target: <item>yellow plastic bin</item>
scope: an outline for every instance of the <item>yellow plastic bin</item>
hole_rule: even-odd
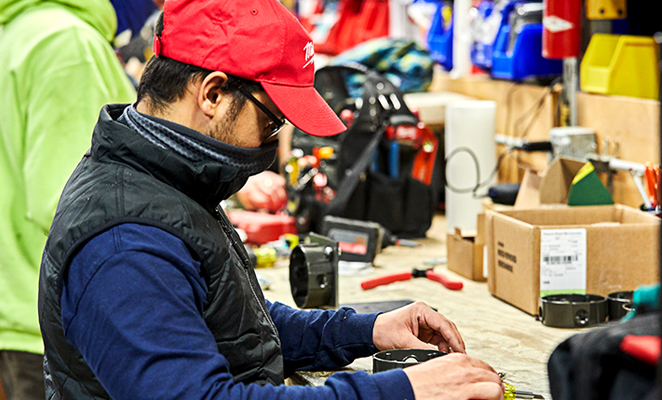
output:
[[[659,85],[659,49],[653,37],[601,34],[593,34],[580,67],[580,89],[585,92],[614,95],[653,99],[658,99]]]

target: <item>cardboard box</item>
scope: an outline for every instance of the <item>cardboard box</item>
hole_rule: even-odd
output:
[[[569,192],[574,178],[585,163],[584,161],[561,157],[557,157],[549,166],[544,173],[538,173],[532,170],[527,170],[524,175],[514,207],[516,209],[526,209],[537,208],[541,205],[550,204],[567,204]]]
[[[464,235],[459,228],[455,228],[455,234],[447,234],[447,265],[448,269],[462,276],[472,280],[481,282],[486,280],[483,269],[483,255],[485,243],[485,214],[478,214],[477,232],[476,235]]]
[[[605,296],[613,292],[637,289],[639,285],[659,282],[659,219],[626,206],[608,206],[548,208],[530,210],[488,211],[486,217],[486,237],[488,272],[488,286],[491,294],[531,314],[538,314],[538,300],[543,289],[546,294],[567,292],[594,294]],[[560,240],[558,246],[552,240]]]

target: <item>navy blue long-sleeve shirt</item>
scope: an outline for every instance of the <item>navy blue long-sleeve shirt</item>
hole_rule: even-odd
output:
[[[64,280],[62,299],[62,318],[66,337],[81,353],[111,397],[116,400],[131,399],[310,399],[415,399],[410,383],[401,369],[370,375],[364,372],[333,374],[323,387],[306,387],[266,386],[235,384],[229,370],[228,362],[217,350],[215,341],[201,314],[208,290],[200,272],[200,265],[180,239],[160,229],[136,224],[122,224],[94,237],[74,257]],[[281,338],[286,376],[296,370],[330,369],[345,365],[358,356],[365,356],[376,351],[372,341],[372,330],[376,314],[359,315],[349,308],[336,311],[298,311],[281,303],[266,303]]]

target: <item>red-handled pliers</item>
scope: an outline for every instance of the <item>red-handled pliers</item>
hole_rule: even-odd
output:
[[[397,273],[367,280],[361,283],[362,289],[366,290],[374,288],[378,286],[384,285],[399,281],[409,280],[413,278],[425,277],[429,279],[440,283],[447,288],[451,290],[459,290],[463,288],[463,283],[458,281],[451,281],[446,276],[436,273],[431,268],[422,270],[414,269],[410,272]]]

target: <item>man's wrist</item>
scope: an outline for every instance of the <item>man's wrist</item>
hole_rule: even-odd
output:
[[[404,370],[400,369],[393,369],[390,370],[374,374],[372,376],[380,392],[381,399],[396,400],[414,400],[415,398],[412,386]]]

